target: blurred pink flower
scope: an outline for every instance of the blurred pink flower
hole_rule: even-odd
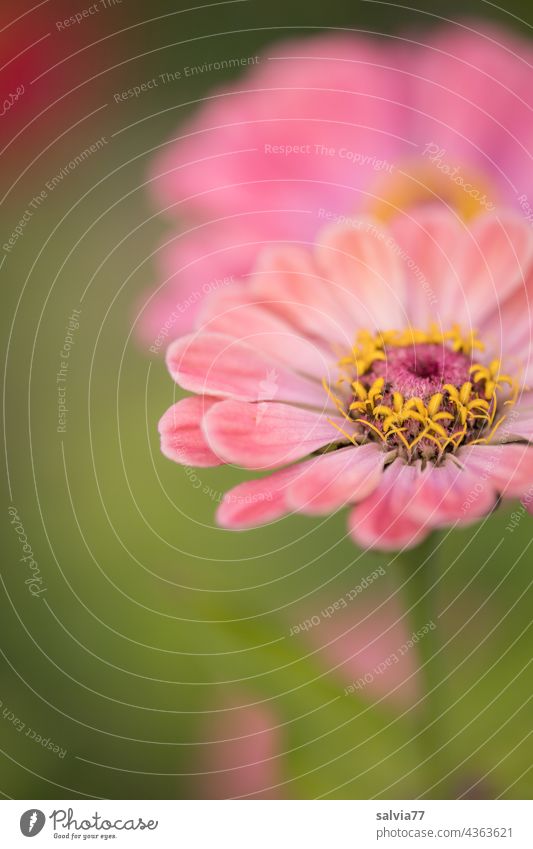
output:
[[[373,593],[370,599],[365,594],[353,602],[356,610],[340,609],[333,612],[324,603],[324,609],[314,618],[320,622],[303,632],[299,638],[312,645],[320,658],[334,677],[340,679],[345,687],[345,695],[354,694],[368,701],[383,700],[386,705],[400,709],[411,707],[421,695],[419,678],[417,652],[412,650],[412,634],[407,626],[405,610],[394,595],[387,599]],[[299,618],[303,621],[311,615],[309,610],[302,611]]]
[[[350,504],[349,530],[357,544],[392,549],[416,545],[434,528],[473,522],[493,510],[499,498],[522,497],[533,480],[533,396],[526,387],[532,376],[530,296],[533,283],[533,231],[516,215],[476,217],[470,229],[447,211],[424,209],[413,215],[392,220],[390,228],[366,218],[347,226],[331,226],[321,233],[312,251],[296,246],[263,251],[247,285],[233,285],[211,295],[205,304],[198,331],[171,344],[167,354],[168,369],[178,385],[196,394],[173,405],[159,423],[163,454],[180,464],[206,466],[229,463],[256,470],[276,470],[272,475],[243,483],[227,493],[217,512],[219,525],[240,530],[272,521],[292,511],[322,515]],[[277,374],[274,398],[269,375]]]
[[[167,342],[192,329],[202,298],[222,278],[249,274],[260,246],[285,240],[311,243],[323,225],[362,211],[388,220],[397,209],[428,202],[449,204],[464,217],[492,210],[501,202],[521,207],[523,216],[533,218],[533,171],[530,152],[533,144],[533,102],[532,67],[533,49],[527,40],[483,23],[466,22],[438,28],[424,36],[373,38],[350,34],[328,34],[286,42],[266,50],[235,83],[214,90],[190,122],[162,149],[151,170],[153,190],[159,209],[188,222],[189,229],[175,230],[160,250],[158,290],[143,304],[139,330],[149,345],[162,333]]]
[[[203,746],[203,755],[200,761],[203,773],[199,778],[199,797],[212,799],[247,798],[265,799],[278,797],[276,786],[282,782],[280,747],[279,720],[273,710],[263,704],[247,705],[235,699],[226,698],[220,706],[217,713],[210,715],[207,732],[210,740],[209,744]]]

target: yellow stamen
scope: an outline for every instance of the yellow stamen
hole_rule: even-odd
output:
[[[437,324],[433,323],[428,330],[411,327],[402,330],[380,331],[374,334],[364,330],[357,333],[356,340],[350,355],[340,358],[339,365],[343,368],[355,368],[358,379],[367,372],[375,361],[386,361],[386,347],[405,347],[424,344],[443,344],[447,342],[451,343],[453,350],[470,354],[474,348],[483,350],[483,344],[478,340],[476,330],[463,334],[458,324],[454,325],[452,329],[445,332],[441,331]]]
[[[458,386],[448,383],[425,400],[421,397],[406,398],[401,392],[387,385],[384,377],[365,377],[376,362],[387,360],[387,350],[418,345],[442,345],[466,355],[484,348],[476,332],[463,333],[457,324],[445,331],[434,322],[425,330],[415,327],[374,332],[358,331],[352,351],[338,361],[342,371],[335,385],[339,391],[337,395],[324,380],[324,388],[335,407],[351,425],[356,423],[367,429],[369,438],[378,438],[392,449],[401,449],[400,442],[406,450],[408,462],[412,457],[413,449],[422,442],[431,443],[439,450],[431,454],[432,449],[422,448],[417,456],[439,462],[446,450],[456,451],[465,441],[469,444],[491,441],[505,417],[501,415],[502,406],[515,404],[520,384],[507,374],[500,374],[501,362],[495,358],[488,366],[474,362],[469,369],[470,379]],[[356,438],[332,421],[333,426],[353,443]],[[481,435],[489,429],[489,436]]]
[[[355,444],[355,440],[352,434],[352,436],[351,436],[339,425],[334,421],[331,419],[327,419],[328,423],[330,424],[343,435],[347,438],[349,442]]]
[[[436,415],[440,409],[443,399],[443,393],[435,393],[430,399],[427,406],[427,410],[428,414],[432,417]]]

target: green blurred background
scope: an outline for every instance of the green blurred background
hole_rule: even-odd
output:
[[[4,62],[43,36],[42,42],[4,68],[3,92],[25,78],[27,94],[2,120],[2,245],[34,197],[78,153],[104,135],[108,143],[62,180],[36,210],[0,270],[5,303],[1,318],[7,356],[4,390],[6,469],[0,626],[0,792],[12,798],[185,798],[260,795],[288,798],[411,798],[425,792],[426,774],[414,734],[417,724],[415,671],[406,666],[407,685],[393,692],[400,679],[345,696],[344,687],[388,656],[410,630],[400,599],[401,575],[397,562],[378,554],[361,555],[347,538],[344,512],[321,522],[298,516],[250,533],[234,534],[215,528],[213,518],[220,493],[245,477],[236,470],[201,470],[197,479],[159,455],[156,424],[176,395],[161,358],[141,349],[131,334],[139,299],[155,279],[154,253],[167,224],[156,216],[144,184],[150,157],[194,108],[188,104],[231,76],[231,71],[198,75],[117,105],[112,95],[161,73],[231,55],[250,55],[284,34],[342,26],[385,33],[433,25],[438,14],[489,16],[527,34],[528,2],[507,2],[505,12],[488,3],[421,4],[420,10],[382,2],[237,2],[187,9],[190,3],[122,1],[65,33],[54,31],[55,21],[91,4],[50,2],[5,28],[32,3],[2,4],[2,55]],[[441,689],[448,737],[447,756],[459,793],[474,784],[481,795],[522,798],[531,796],[531,658],[530,523],[526,518],[509,534],[509,507],[483,526],[458,533],[442,541],[438,590],[447,683]],[[340,613],[310,631],[290,637],[290,628],[333,603],[381,565],[386,573]],[[74,309],[81,310],[68,367],[66,433],[57,433],[57,378],[68,319]],[[24,582],[29,573],[7,510],[16,507],[47,591],[34,599]],[[29,728],[61,750],[44,748]]]

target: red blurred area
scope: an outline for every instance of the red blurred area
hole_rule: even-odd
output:
[[[33,157],[49,143],[54,143],[61,134],[107,102],[117,73],[112,67],[119,64],[127,45],[120,30],[131,24],[131,15],[126,19],[122,4],[115,0],[99,0],[92,4],[95,11],[84,16],[82,11],[91,8],[91,3],[86,0],[74,3],[68,0],[45,0],[37,3],[17,0],[2,0],[0,7],[0,106],[2,171],[6,171]],[[64,21],[81,12],[83,20],[64,26]]]

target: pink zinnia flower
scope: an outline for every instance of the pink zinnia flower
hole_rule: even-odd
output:
[[[313,250],[293,246],[263,251],[248,283],[219,290],[206,301],[197,332],[172,343],[167,354],[168,369],[178,385],[196,394],[173,405],[159,422],[163,453],[180,464],[206,466],[228,463],[273,474],[243,483],[227,493],[218,511],[218,523],[226,528],[241,529],[272,521],[292,511],[320,515],[350,504],[349,529],[355,541],[361,545],[393,549],[417,544],[434,528],[471,522],[491,512],[500,498],[523,497],[533,481],[533,398],[527,387],[533,373],[530,360],[531,326],[528,298],[533,279],[533,234],[527,223],[514,215],[478,217],[469,229],[455,216],[439,210],[420,210],[417,215],[393,220],[389,229],[369,219],[322,231]]]
[[[450,205],[467,218],[505,203],[521,209],[523,217],[533,219],[533,171],[530,152],[533,144],[533,49],[528,41],[494,27],[467,22],[438,28],[424,36],[372,38],[351,34],[328,34],[290,41],[268,49],[233,84],[214,90],[189,124],[184,124],[158,156],[150,173],[158,208],[187,222],[181,232],[174,231],[159,251],[159,289],[144,305],[139,326],[144,339],[158,352],[167,343],[192,328],[204,295],[249,272],[262,245],[283,240],[311,243],[325,224],[364,212],[388,221],[397,210],[428,202]]]

